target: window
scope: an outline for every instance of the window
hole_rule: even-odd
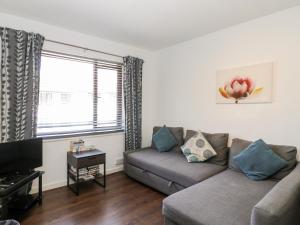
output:
[[[40,96],[39,103],[37,132],[38,136],[42,136],[99,131],[104,131],[119,130],[123,129],[122,96],[122,64],[100,61],[98,60],[45,51],[42,55],[40,79]]]

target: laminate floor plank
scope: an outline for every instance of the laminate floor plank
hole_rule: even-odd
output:
[[[81,185],[80,194],[78,197],[66,187],[57,188],[43,193],[43,204],[32,208],[29,212],[21,221],[21,225],[163,225],[163,218],[161,212],[162,200],[167,196],[127,177],[124,173],[120,172],[107,176],[107,186],[105,190],[94,183],[86,184]]]

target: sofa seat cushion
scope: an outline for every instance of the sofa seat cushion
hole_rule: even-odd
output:
[[[188,187],[206,179],[226,169],[226,167],[213,164],[205,163],[196,163],[192,164],[187,162],[185,156],[182,154],[174,151],[168,152],[159,152],[154,149],[149,148],[143,150],[130,153],[126,156],[126,162],[142,169],[150,172],[163,178],[181,185],[185,187]]]
[[[198,184],[192,186],[186,189],[176,193],[163,200],[163,214],[168,218],[181,225],[187,224],[192,225],[248,225],[250,224],[252,208],[269,192],[276,183],[276,181],[269,180],[259,181],[254,181],[247,178],[244,174],[230,170],[226,170]]]

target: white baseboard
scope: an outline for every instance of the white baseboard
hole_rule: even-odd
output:
[[[109,169],[105,172],[107,172],[107,175],[122,171],[123,171],[123,165],[122,165],[120,166],[119,166]]]
[[[43,187],[43,191],[51,190],[57,188],[62,187],[67,185],[67,181],[66,179],[64,180],[58,181],[46,184],[43,184],[42,189]],[[122,171],[123,170],[123,166],[120,166],[116,167],[109,169],[106,171],[107,175]],[[32,188],[31,194],[32,193],[37,193],[38,191],[38,186],[36,185],[35,184]]]

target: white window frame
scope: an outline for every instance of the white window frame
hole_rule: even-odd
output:
[[[115,62],[91,58],[79,56],[63,53],[46,50],[42,51],[42,56],[51,57],[59,59],[72,60],[89,63],[93,63],[93,88],[92,86],[93,94],[93,115],[92,122],[93,128],[88,130],[76,130],[60,132],[43,132],[37,133],[37,137],[50,138],[57,138],[62,137],[87,135],[103,133],[107,133],[124,132],[124,116],[123,109],[124,111],[123,102],[123,88],[122,83],[123,75],[122,77],[123,64],[119,62]],[[100,116],[98,112],[98,69],[111,69],[117,71],[117,88],[116,92],[117,96],[117,100],[116,102],[117,106],[115,126],[102,126],[98,124],[98,117]],[[39,128],[54,127],[52,124],[46,125],[37,124],[37,132]],[[65,124],[64,126],[73,126],[71,125]],[[62,126],[57,126],[58,127]]]

